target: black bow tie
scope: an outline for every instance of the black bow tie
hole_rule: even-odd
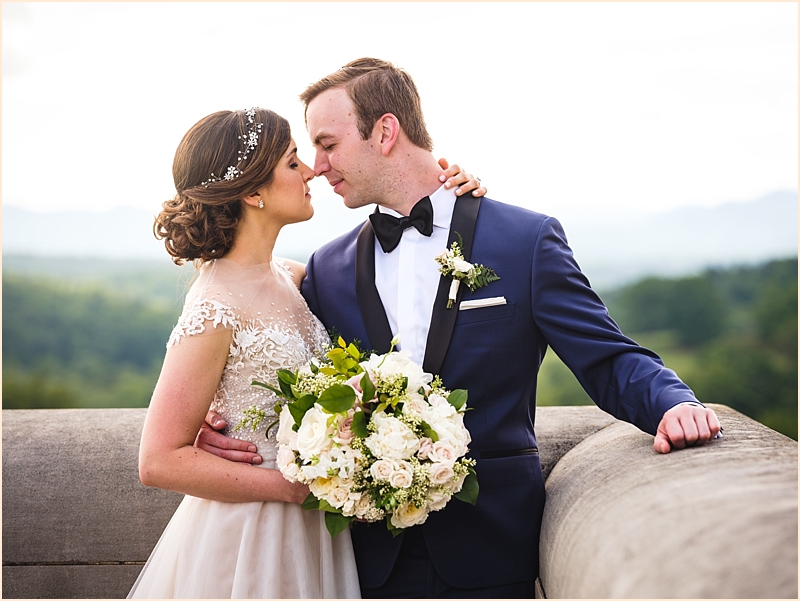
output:
[[[433,231],[433,209],[430,198],[426,196],[415,204],[408,217],[397,217],[377,211],[369,216],[375,234],[384,252],[388,253],[392,251],[398,246],[404,230],[413,226],[423,235],[429,237]]]

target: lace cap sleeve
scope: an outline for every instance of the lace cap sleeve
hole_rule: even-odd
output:
[[[207,299],[203,299],[192,303],[187,303],[176,325],[173,330],[167,343],[167,348],[179,342],[185,337],[202,334],[206,329],[208,321],[215,328],[220,327],[230,329],[234,329],[236,319],[234,311],[228,306],[218,301]]]

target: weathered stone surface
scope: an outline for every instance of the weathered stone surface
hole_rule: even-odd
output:
[[[142,565],[62,565],[58,566],[3,566],[3,598],[25,599],[30,598],[93,599],[102,599],[125,598],[141,570]]]
[[[138,448],[146,409],[3,410],[3,435],[3,565],[26,563],[79,563],[109,561],[145,561],[182,497],[174,493],[145,487],[138,480]]]
[[[726,407],[716,407],[725,428],[725,438],[701,448],[659,456],[652,451],[652,438],[592,407],[538,407],[536,426],[548,494],[541,548],[543,594],[554,597],[751,597],[797,597],[797,444]],[[3,411],[3,598],[123,598],[142,567],[124,562],[145,562],[182,496],[145,487],[138,482],[137,455],[145,409]]]
[[[542,585],[548,598],[798,598],[798,500],[797,443],[724,406],[714,406],[725,429],[724,438],[699,448],[658,455],[652,449],[652,439],[628,424],[617,423],[592,435],[567,453],[553,470],[546,484],[547,500],[540,544]]]
[[[552,469],[568,451],[592,434],[619,421],[592,404],[586,406],[555,406],[537,407],[535,427],[540,453],[540,461],[545,481]]]

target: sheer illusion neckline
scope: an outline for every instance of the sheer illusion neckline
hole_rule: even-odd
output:
[[[263,269],[267,267],[279,266],[278,260],[274,257],[268,262],[253,264],[244,265],[226,257],[222,257],[212,260],[215,262],[232,266],[241,269]]]

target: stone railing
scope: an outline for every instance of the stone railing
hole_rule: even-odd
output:
[[[724,406],[715,406],[725,429],[725,438],[700,448],[660,455],[652,452],[652,438],[592,407],[544,407],[537,409],[537,431],[548,493],[541,542],[541,574],[537,593],[552,598],[798,598],[797,443]],[[145,409],[101,409],[93,410],[3,410],[3,598],[124,598],[181,498],[178,494],[143,487],[138,481],[136,456]]]

